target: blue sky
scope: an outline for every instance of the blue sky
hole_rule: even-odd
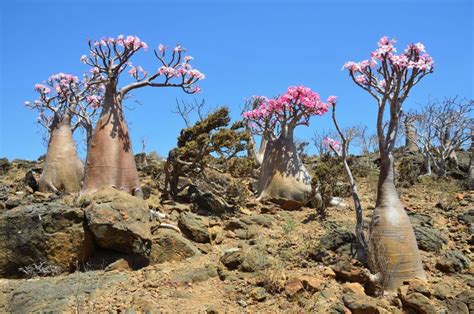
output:
[[[398,39],[397,47],[401,50],[410,42],[423,42],[436,63],[435,73],[424,79],[413,91],[406,103],[407,110],[431,99],[457,95],[472,98],[473,87],[473,6],[470,0],[418,1],[192,1],[18,1],[2,0],[0,4],[0,87],[0,157],[34,159],[47,152],[35,121],[36,113],[24,107],[24,101],[35,99],[34,84],[44,80],[54,73],[62,72],[80,75],[89,69],[80,62],[80,56],[87,53],[87,39],[98,39],[103,36],[136,35],[153,47],[161,43],[168,45],[182,44],[194,58],[193,65],[207,75],[201,85],[203,92],[196,96],[186,95],[177,90],[158,88],[145,88],[134,92],[134,98],[141,103],[129,102],[128,106],[133,109],[126,112],[135,153],[141,151],[141,139],[146,138],[146,151],[156,150],[164,156],[176,143],[176,138],[184,124],[180,118],[172,113],[177,98],[191,101],[205,99],[209,106],[228,105],[234,119],[239,118],[241,105],[244,98],[255,94],[272,96],[281,93],[290,85],[305,85],[320,93],[323,98],[333,94],[339,97],[338,114],[342,125],[363,123],[374,129],[376,106],[371,97],[352,83],[347,73],[340,70],[345,61],[366,59],[382,35]],[[309,127],[299,127],[296,131],[297,138],[310,139],[317,128],[331,128],[330,116],[314,117]],[[156,69],[153,54],[151,50],[139,54],[133,63],[140,64],[146,69]],[[129,80],[125,72],[122,84]]]

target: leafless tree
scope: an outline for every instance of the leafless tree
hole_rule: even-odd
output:
[[[326,154],[331,150],[328,146],[324,144],[324,140],[327,138],[338,139],[339,135],[334,130],[328,129],[317,129],[314,133],[312,139],[313,142],[316,148],[318,155],[321,156]]]
[[[432,174],[432,167],[439,176],[445,176],[450,160],[457,166],[457,161],[455,152],[468,142],[471,138],[470,130],[474,121],[471,115],[473,109],[474,101],[465,99],[459,100],[456,97],[452,98],[447,98],[442,101],[430,101],[418,111],[410,113],[414,120],[414,127],[416,130],[416,142],[424,157],[426,170],[428,174]]]

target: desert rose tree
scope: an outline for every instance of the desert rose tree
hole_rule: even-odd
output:
[[[87,194],[92,193],[103,187],[112,187],[139,197],[142,193],[131,144],[130,137],[123,110],[123,100],[133,90],[145,87],[175,87],[180,88],[187,93],[195,93],[201,89],[193,84],[205,77],[197,70],[193,69],[189,63],[192,57],[185,55],[183,47],[179,45],[170,50],[160,44],[158,49],[154,51],[158,66],[155,72],[149,73],[131,63],[132,58],[139,50],[147,50],[147,44],[135,36],[119,36],[115,38],[104,38],[98,41],[89,41],[90,56],[83,55],[80,60],[91,67],[91,72],[98,75],[90,84],[103,84],[105,88],[105,95],[102,103],[100,116],[93,133],[88,150],[85,173],[85,180],[82,193]],[[119,78],[127,68],[129,74],[133,78],[134,82],[119,88]]]
[[[96,107],[100,100],[100,85],[92,86],[87,84],[89,77],[85,76],[83,81],[70,74],[59,73],[51,76],[46,82],[35,84],[35,91],[39,94],[39,98],[32,102],[26,101],[25,106],[39,111],[38,122],[48,131],[48,148],[42,173],[38,183],[40,191],[57,193],[61,192],[70,193],[79,191],[81,182],[83,177],[84,167],[77,153],[73,133],[78,127],[83,127],[86,132],[92,128],[92,122]]]
[[[367,92],[376,100],[378,107],[377,120],[376,124],[380,157],[381,161],[377,192],[376,208],[373,213],[369,238],[369,266],[371,270],[384,284],[384,288],[391,290],[395,289],[405,281],[414,278],[426,278],[413,229],[396,190],[394,176],[394,159],[393,152],[402,113],[402,106],[413,88],[427,75],[433,72],[433,60],[425,51],[424,45],[420,43],[408,45],[404,52],[398,54],[394,46],[395,41],[383,36],[378,43],[378,47],[371,55],[371,59],[356,63],[351,61],[346,63],[343,68],[348,70],[353,82]],[[388,111],[388,126],[384,129],[384,115]]]
[[[300,159],[298,155],[293,135],[295,128],[300,125],[309,125],[310,116],[323,115],[328,109],[328,105],[321,101],[319,94],[304,86],[289,87],[285,93],[274,99],[269,99],[265,97],[254,97],[254,109],[243,113],[244,118],[248,120],[252,133],[262,136],[265,144],[258,183],[258,189],[259,199],[270,197],[280,197],[304,203],[308,201],[312,192],[311,185],[311,178]]]

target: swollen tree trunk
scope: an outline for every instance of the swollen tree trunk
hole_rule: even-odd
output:
[[[59,122],[54,124],[52,128],[43,170],[38,183],[40,192],[52,192],[56,193],[61,192],[70,193],[80,191],[80,186],[84,171],[83,164],[79,158],[76,150],[76,146],[70,124],[70,119],[67,115]]]
[[[378,185],[377,201],[372,220],[369,244],[369,265],[372,272],[380,274],[382,287],[387,290],[394,290],[404,283],[403,281],[415,278],[426,280],[426,276],[423,267],[414,232],[409,219],[400,200],[395,187],[394,174],[394,161],[392,153],[388,153],[382,156],[382,160]]]
[[[82,194],[88,194],[93,193],[104,187],[111,187],[141,197],[142,193],[127,125],[124,119],[121,101],[117,96],[116,92],[116,87],[111,84],[106,87],[106,91],[101,115],[96,125],[89,144],[85,174],[85,180]]]
[[[282,133],[279,138],[266,143],[264,157],[262,162],[258,186],[259,199],[270,197],[280,197],[305,203],[309,200],[311,193],[311,178],[300,159],[297,153],[296,145],[293,140],[293,132]]]
[[[413,121],[412,117],[411,117],[406,116],[404,121],[405,131],[405,151],[410,152],[418,152],[418,148],[416,143],[417,139],[417,134],[415,129],[413,125]]]

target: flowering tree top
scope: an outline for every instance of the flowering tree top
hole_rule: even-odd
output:
[[[269,98],[262,96],[253,96],[253,107],[254,109],[243,113],[243,117],[251,122],[250,127],[255,133],[260,134],[269,139],[275,138],[292,131],[298,125],[309,125],[309,120],[311,116],[318,115],[322,115],[328,111],[328,104],[321,101],[319,94],[304,86],[298,86],[294,87],[289,87],[285,93],[275,98]]]
[[[396,41],[394,39],[390,40],[385,36],[378,41],[378,48],[371,53],[371,58],[360,62],[349,61],[344,64],[343,69],[347,69],[351,77],[356,84],[368,92],[381,103],[382,100],[386,101],[402,103],[408,96],[410,89],[415,85],[426,75],[433,72],[434,61],[431,57],[425,50],[425,46],[421,43],[409,44],[403,53],[398,54],[394,45]]]
[[[77,123],[81,123],[83,118],[90,120],[99,106],[103,96],[103,86],[99,85],[89,85],[89,80],[94,79],[85,75],[82,81],[76,76],[70,74],[58,73],[49,77],[47,81],[41,83],[35,84],[35,91],[39,94],[39,98],[31,102],[26,100],[25,105],[30,108],[39,110],[38,122],[47,129],[51,130],[55,123],[59,122],[65,117],[71,120],[75,114]]]
[[[91,67],[90,72],[97,77],[90,83],[109,84],[117,85],[120,74],[128,67],[128,74],[136,81],[124,87],[119,91],[122,98],[128,92],[134,89],[146,86],[159,87],[180,87],[187,93],[195,93],[200,91],[199,87],[194,84],[206,77],[198,70],[192,68],[190,62],[193,58],[185,54],[185,49],[180,45],[175,46],[172,50],[161,44],[154,51],[155,56],[161,65],[153,74],[146,71],[140,66],[133,65],[130,60],[134,54],[140,50],[148,50],[148,45],[136,36],[126,36],[120,35],[116,38],[110,37],[95,41],[89,41],[89,48],[90,52],[89,56],[85,55],[81,56],[81,61]]]

